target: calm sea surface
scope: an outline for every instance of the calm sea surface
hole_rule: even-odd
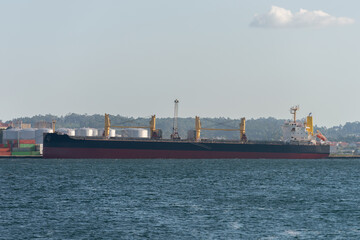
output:
[[[182,160],[60,160],[0,159],[0,239],[360,239],[360,160]]]

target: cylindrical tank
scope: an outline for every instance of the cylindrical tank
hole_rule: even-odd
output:
[[[135,138],[148,138],[148,130],[146,129],[140,129],[126,128],[128,129],[124,129],[121,131],[121,135],[126,137]]]
[[[109,134],[110,137],[116,137],[116,130],[114,129],[110,129]]]
[[[4,130],[3,133],[3,143],[4,143],[8,140],[15,140],[19,139],[20,135],[19,137],[19,130],[21,129],[16,128],[12,128],[10,129]]]
[[[93,136],[93,130],[90,128],[80,128],[75,130],[75,134],[76,136],[80,136],[84,137]]]
[[[71,136],[75,136],[75,129],[68,129],[68,135]]]
[[[69,136],[75,136],[75,131],[74,129],[64,128],[59,128],[61,129],[57,129],[57,132],[68,135]]]
[[[53,131],[52,129],[46,128],[39,128],[41,129],[36,129],[35,132],[35,140],[36,144],[43,144],[43,137],[44,133],[52,133]]]
[[[104,129],[97,129],[98,131],[98,136],[103,136],[104,132]]]
[[[28,140],[35,139],[35,129],[31,128],[27,128],[29,129],[21,129],[19,132],[19,138],[21,139]]]
[[[116,137],[116,130],[114,129],[110,129],[109,132],[109,137]],[[104,132],[104,128],[100,129],[98,129],[98,136],[103,136]]]
[[[98,133],[98,129],[92,128],[92,136],[98,136],[99,134]]]

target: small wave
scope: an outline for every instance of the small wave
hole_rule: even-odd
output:
[[[287,235],[293,237],[297,237],[301,235],[301,232],[293,230],[287,230],[286,232],[285,230],[285,235]]]
[[[237,222],[233,222],[231,223],[230,224],[231,228],[235,229],[235,230],[239,229],[243,227],[243,224]]]

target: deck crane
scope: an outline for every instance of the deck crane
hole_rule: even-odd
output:
[[[160,129],[156,129],[156,115],[152,115],[149,124],[149,126],[117,126],[111,125],[111,122],[108,114],[105,113],[105,117],[104,136],[108,138],[109,138],[110,132],[110,128],[122,128],[120,129],[129,128],[150,129],[150,136],[149,134],[150,139],[161,139],[162,137],[162,133]]]
[[[241,118],[241,121],[238,129],[223,129],[207,128],[203,128],[201,125],[200,117],[196,116],[195,119],[195,141],[200,141],[200,134],[201,130],[222,131],[240,131],[240,142],[244,143],[247,142],[247,138],[245,132],[245,121],[246,121],[245,117]]]
[[[173,127],[173,131],[170,137],[171,137],[171,139],[175,140],[179,140],[180,138],[179,134],[178,133],[178,106],[179,100],[177,99],[175,99],[174,102],[175,103],[174,108],[174,112]]]

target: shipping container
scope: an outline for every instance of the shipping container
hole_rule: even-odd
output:
[[[35,144],[20,144],[20,146],[18,147],[23,148],[35,148]]]
[[[39,151],[33,151],[32,150],[31,155],[36,156],[40,156],[41,155]]]
[[[12,155],[10,151],[6,152],[0,152],[0,156],[11,156]]]
[[[31,156],[32,154],[32,152],[30,151],[28,152],[12,152],[11,155],[16,156]]]
[[[35,151],[35,147],[31,147],[29,148],[14,148],[13,147],[12,152],[26,152]]]
[[[19,142],[21,144],[36,144],[36,143],[35,139],[20,139]]]
[[[11,151],[10,148],[0,148],[0,152],[10,152]]]

